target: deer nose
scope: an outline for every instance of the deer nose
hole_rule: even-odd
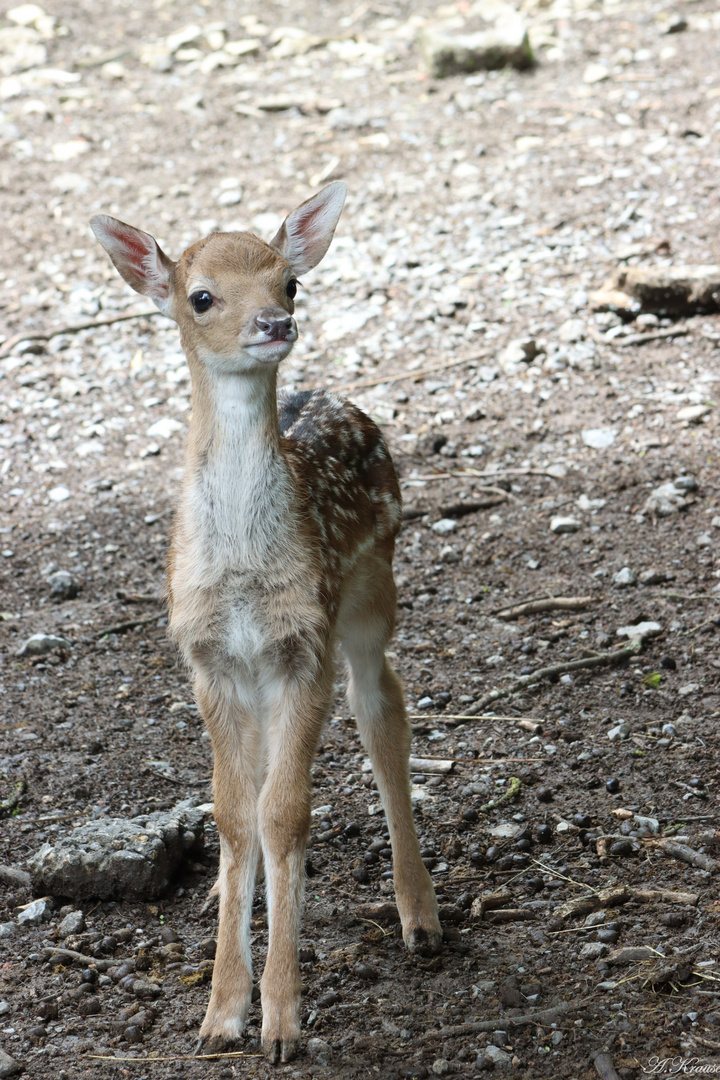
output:
[[[255,318],[255,323],[259,330],[263,332],[269,340],[287,340],[294,337],[295,325],[295,321],[293,317],[288,315],[280,319],[277,318],[273,312],[260,312]]]

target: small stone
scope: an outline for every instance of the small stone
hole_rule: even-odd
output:
[[[685,492],[695,492],[698,488],[698,482],[692,475],[681,475],[674,480],[673,483],[676,489]]]
[[[580,530],[581,526],[581,522],[574,518],[569,516],[556,516],[551,519],[550,527],[551,532],[558,534],[567,534],[574,533]]]
[[[243,195],[243,190],[240,188],[233,188],[221,192],[217,200],[220,206],[226,207],[238,205],[242,201]]]
[[[649,621],[618,628],[615,634],[619,637],[627,637],[632,642],[636,642],[641,643],[645,640],[656,636],[662,632],[662,626],[658,623]]]
[[[33,924],[38,925],[43,921],[49,919],[52,911],[52,904],[47,898],[42,898],[34,901],[17,916],[17,922],[20,924]]]
[[[451,1065],[446,1059],[438,1058],[432,1064],[431,1068],[433,1073],[438,1076],[443,1076],[450,1072]]]
[[[450,545],[445,545],[440,552],[440,561],[447,564],[452,564],[460,562],[460,556],[456,550]]]
[[[508,1052],[489,1043],[483,1052],[485,1058],[490,1060],[496,1068],[500,1069],[509,1068],[512,1063],[512,1057]]]
[[[8,1054],[4,1050],[0,1049],[0,1077],[2,1079],[13,1076],[23,1071],[23,1066]]]
[[[54,599],[62,601],[74,598],[78,592],[78,586],[70,573],[64,570],[58,570],[53,573],[47,578],[47,582],[50,587],[51,595]]]
[[[606,65],[598,62],[592,62],[587,65],[583,74],[583,82],[590,85],[605,81],[610,78],[610,71]]]
[[[677,420],[689,423],[698,423],[712,412],[712,406],[705,404],[698,404],[684,407],[677,412]]]
[[[629,738],[632,733],[632,728],[627,722],[623,721],[622,722],[608,731],[607,736],[610,741],[617,741]]]
[[[419,39],[428,72],[432,78],[441,78],[484,70],[493,70],[509,67],[524,70],[533,66],[534,58],[523,19],[510,5],[504,4],[500,7],[500,16],[491,28],[469,33],[458,33],[453,24],[432,25],[424,29]]]
[[[446,535],[454,532],[457,530],[458,524],[456,520],[447,518],[443,518],[431,525],[431,530],[440,535]]]
[[[57,649],[67,649],[71,643],[66,639],[55,635],[38,633],[32,636],[26,640],[17,653],[18,656],[36,656],[45,655]]]
[[[85,928],[85,924],[84,913],[80,910],[75,910],[68,913],[61,922],[58,928],[58,932],[61,939],[65,938],[71,934],[80,934]]]
[[[559,340],[565,343],[575,343],[583,340],[586,336],[587,328],[584,320],[577,318],[569,318],[560,327],[558,331],[558,336]]]
[[[433,698],[428,696],[425,696],[418,700],[416,707],[417,709],[424,710],[428,709],[432,707],[434,703]]]
[[[684,490],[672,482],[664,484],[653,490],[646,500],[643,509],[644,513],[659,517],[665,517],[673,515],[687,506],[687,501],[684,496]]]
[[[582,946],[579,953],[580,959],[592,960],[596,960],[607,954],[608,950],[608,946],[600,941],[595,942],[589,942]]]
[[[676,729],[674,724],[670,722],[665,722],[662,727],[662,734],[670,738],[675,737],[676,733]]]
[[[661,571],[654,568],[649,568],[639,573],[638,578],[639,585],[647,586],[664,583],[672,579],[672,576],[665,571]]]
[[[611,945],[616,943],[619,936],[619,932],[614,926],[600,927],[597,932],[597,936],[598,942],[607,945]]]
[[[314,1059],[317,1064],[324,1065],[329,1063],[331,1052],[331,1046],[324,1040],[317,1037],[313,1037],[308,1040],[307,1045],[307,1051],[310,1057]]]
[[[321,995],[317,1000],[317,1006],[320,1008],[328,1008],[340,1001],[340,996],[335,990],[330,990]]]

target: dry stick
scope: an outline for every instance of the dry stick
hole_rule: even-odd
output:
[[[438,472],[430,474],[406,477],[405,480],[419,480],[428,481],[453,478],[463,478],[470,476],[477,478],[491,479],[495,476],[510,475],[531,475],[548,476],[554,479],[560,479],[557,475],[546,469],[522,468],[503,468],[481,471],[470,468],[465,468],[443,472]]]
[[[498,699],[508,696],[517,690],[534,684],[545,678],[576,670],[601,666],[612,666],[638,653],[640,645],[632,644],[613,652],[602,653],[585,658],[561,663],[537,670],[527,676],[516,676],[514,685],[506,688],[492,691],[474,706],[469,706],[468,713],[473,713],[475,709],[479,712]]]
[[[696,851],[684,844],[664,839],[645,841],[647,847],[657,848],[667,855],[692,866],[713,873],[718,869],[718,862],[708,856]]]
[[[426,368],[402,372],[393,375],[389,374],[382,377],[366,380],[358,380],[347,384],[343,384],[333,387],[334,392],[341,391],[346,392],[360,388],[371,387],[397,381],[415,380],[424,376],[465,364],[472,363],[491,355],[491,350],[486,350],[474,355],[430,366]]]
[[[481,720],[518,721],[524,720],[540,724],[543,722],[537,718],[518,716],[510,716],[490,714],[479,715],[475,714],[408,714],[410,719],[417,720],[425,719],[442,720],[464,720],[468,719]]]
[[[619,337],[604,343],[614,346],[624,347],[645,344],[647,341],[685,336],[689,336],[691,331],[686,328],[670,328],[664,330],[650,331],[638,334],[629,335],[625,337]]]
[[[465,516],[478,511],[496,506],[509,499],[510,495],[500,489],[490,488],[483,488],[482,490],[494,493],[494,498],[466,503],[457,503],[434,511],[430,508],[414,507],[403,508],[402,517],[404,521],[414,520],[432,512],[445,517],[458,517]]]
[[[577,611],[582,611],[595,601],[594,597],[587,596],[583,597],[552,597],[530,601],[507,608],[496,610],[493,614],[504,620],[510,620],[531,614],[558,610]]]
[[[154,1062],[191,1061],[243,1058],[261,1058],[265,1055],[257,1054],[250,1054],[237,1051],[213,1054],[176,1056],[163,1056],[129,1057],[105,1055],[84,1055],[89,1060],[100,1060],[121,1062],[125,1064],[141,1064],[146,1065]]]
[[[416,1045],[421,1045],[430,1039],[451,1037],[488,1031],[494,1031],[507,1026],[518,1027],[530,1024],[549,1023],[568,1012],[585,1007],[590,1002],[588,998],[575,1003],[566,1002],[554,1007],[512,1017],[507,1015],[502,1018],[483,1021],[466,1022],[461,1024],[445,1026],[439,1029],[429,1031],[424,1035],[414,1041]]]
[[[128,630],[157,621],[162,616],[157,613],[153,615],[126,621],[103,629],[95,634],[95,638],[99,640],[103,637],[112,633],[122,633]]]
[[[161,315],[163,313],[158,310],[153,310],[120,315],[86,322],[45,331],[36,331],[16,334],[4,342],[0,348],[0,358],[6,357],[19,342],[27,340],[48,340],[63,334],[72,334],[88,329],[110,325],[119,322],[139,318]]]

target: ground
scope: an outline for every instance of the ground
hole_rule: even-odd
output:
[[[40,845],[93,818],[149,812],[191,796],[210,802],[211,753],[157,601],[181,474],[190,385],[173,324],[156,314],[76,331],[77,325],[148,310],[118,278],[86,226],[91,213],[109,212],[155,234],[172,257],[211,228],[237,226],[271,237],[283,215],[330,179],[344,179],[350,192],[333,249],[303,284],[298,311],[301,339],[281,374],[284,384],[344,391],[383,425],[401,476],[407,520],[398,548],[399,622],[392,655],[406,685],[416,755],[452,761],[450,773],[416,766],[416,823],[443,910],[447,942],[437,959],[408,956],[391,919],[369,905],[392,899],[383,818],[341,687],[314,767],[314,815],[302,936],[304,1050],[292,1064],[272,1069],[258,1055],[259,1005],[253,1006],[242,1058],[189,1061],[207,1000],[216,909],[203,907],[217,868],[217,835],[209,815],[205,849],[158,902],[54,900],[46,923],[17,924],[28,889],[3,886],[0,1045],[34,1078],[475,1076],[486,1067],[518,1077],[636,1076],[668,1058],[720,1067],[718,910],[713,879],[717,791],[718,633],[717,316],[696,312],[671,323],[659,311],[630,322],[592,308],[590,295],[619,267],[719,263],[717,179],[720,96],[715,5],[559,0],[524,5],[537,66],[435,80],[426,77],[415,35],[439,14],[430,2],[155,2],[84,4],[60,0],[24,32],[0,42],[3,334],[0,474],[3,492],[0,779],[3,813],[0,864],[21,870]],[[628,660],[517,683],[514,677],[617,648],[619,627],[656,621],[661,631]],[[75,949],[114,962],[108,974],[47,953],[65,913],[82,908],[85,924]],[[683,511],[661,518],[645,509],[651,489],[683,475],[687,499]],[[626,889],[589,921],[558,908],[610,886],[657,890],[653,898]],[[501,619],[509,604],[555,595],[590,598],[584,607]],[[514,920],[492,923],[471,902],[502,889]],[[41,658],[16,655],[33,633],[56,633],[68,644]],[[677,838],[706,856],[705,869],[670,857],[657,840]],[[253,950],[259,974],[267,938],[262,888],[256,895]],[[133,1014],[132,969],[155,982],[157,997]],[[51,594],[50,576],[67,570],[80,591],[65,600]],[[668,961],[619,956],[623,946],[650,946]],[[439,11],[463,24],[470,4],[457,2]],[[573,517],[576,532],[551,532],[554,517]],[[512,1020],[545,1009],[531,1024]]]

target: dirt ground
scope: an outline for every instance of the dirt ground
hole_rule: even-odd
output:
[[[714,863],[717,802],[719,443],[714,399],[720,331],[717,316],[698,314],[673,322],[652,312],[627,325],[613,313],[593,313],[588,298],[617,267],[719,263],[717,174],[720,103],[717,8],[708,0],[680,3],[532,0],[524,6],[537,67],[431,80],[424,73],[416,32],[439,14],[432,3],[141,0],[92,4],[60,0],[17,37],[0,32],[3,358],[0,362],[1,617],[0,864],[21,870],[40,845],[93,818],[142,814],[192,796],[210,802],[211,753],[157,601],[182,463],[190,384],[173,324],[157,315],[76,331],[79,324],[148,310],[117,277],[86,226],[91,213],[109,212],[153,233],[173,257],[211,228],[244,227],[270,238],[284,214],[330,179],[345,179],[350,192],[334,245],[299,297],[300,340],[282,373],[283,383],[343,391],[383,425],[402,479],[407,521],[398,547],[399,621],[392,654],[406,685],[417,756],[451,761],[451,772],[414,772],[417,826],[441,903],[447,940],[441,957],[410,957],[378,904],[393,899],[383,816],[341,688],[314,769],[314,813],[302,938],[304,1051],[276,1070],[259,1057],[259,1003],[253,1007],[241,1058],[189,1061],[207,1000],[217,911],[203,908],[218,865],[217,831],[208,815],[204,858],[187,866],[161,902],[87,902],[83,930],[63,943],[57,928],[74,901],[58,896],[48,922],[17,923],[30,891],[4,883],[0,895],[0,1045],[34,1078],[297,1077],[472,1077],[486,1070],[524,1078],[636,1077],[652,1069],[720,1068],[720,963]],[[656,621],[660,631],[624,664],[556,671],[536,682],[515,677],[618,648],[620,627]],[[509,604],[555,595],[591,598],[583,608],[501,619]],[[644,510],[651,490],[684,476],[686,507],[662,519]],[[262,887],[257,889],[253,928],[256,972],[260,972],[268,935]],[[37,659],[16,654],[34,633],[61,635],[67,645]],[[46,941],[114,962],[107,972],[49,954]],[[563,913],[561,904],[619,887],[592,915]],[[472,901],[499,891],[511,920],[495,922]],[[702,857],[695,867],[673,857],[658,841],[679,840]],[[53,597],[49,578],[69,571],[78,595]],[[134,997],[133,971],[157,985],[152,1003]],[[463,22],[470,5],[458,1],[439,10]],[[576,532],[551,532],[556,516],[574,518]],[[49,339],[12,338],[67,328]]]

